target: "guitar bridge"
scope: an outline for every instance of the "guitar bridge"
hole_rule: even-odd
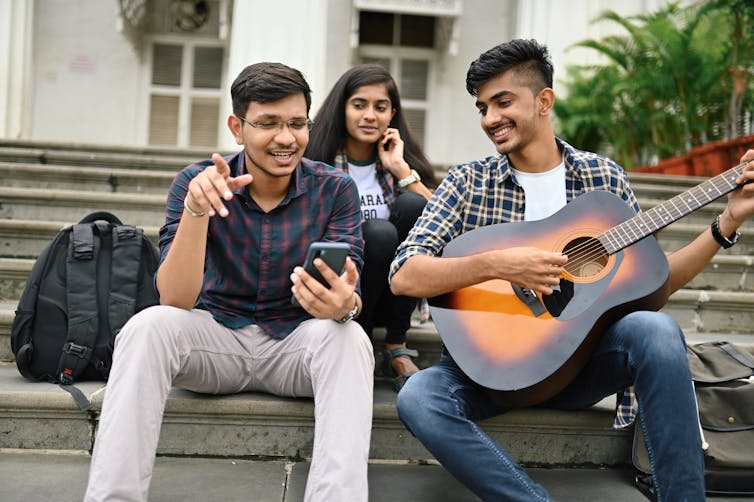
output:
[[[574,283],[561,277],[559,285],[555,287],[552,294],[548,295],[543,295],[541,300],[534,290],[511,284],[516,295],[530,310],[535,317],[539,317],[546,313],[558,318],[573,297],[574,291]]]
[[[512,287],[516,295],[530,310],[535,317],[539,317],[547,312],[547,310],[535,292],[531,289],[512,284]]]

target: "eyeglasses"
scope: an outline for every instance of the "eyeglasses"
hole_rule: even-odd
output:
[[[242,117],[237,116],[241,121],[248,124],[252,127],[266,131],[281,131],[284,125],[287,125],[289,129],[296,131],[304,130],[304,128],[311,130],[314,122],[308,118],[296,118],[285,121],[270,121],[266,120],[258,121],[249,121]]]

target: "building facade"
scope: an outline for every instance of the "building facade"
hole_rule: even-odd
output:
[[[628,15],[652,11],[666,2],[659,0],[363,0],[0,0],[0,138],[68,143],[146,147],[153,146],[232,151],[236,146],[225,124],[231,109],[228,86],[243,67],[257,61],[280,61],[302,70],[313,89],[313,116],[332,85],[347,68],[361,62],[378,62],[387,66],[398,81],[408,118],[434,164],[447,165],[487,155],[495,151],[479,128],[479,117],[472,98],[465,92],[465,74],[470,62],[486,49],[511,38],[535,38],[547,44],[553,53],[557,80],[566,64],[589,61],[596,54],[569,48],[577,40],[603,37],[610,26],[589,22],[606,8]]]

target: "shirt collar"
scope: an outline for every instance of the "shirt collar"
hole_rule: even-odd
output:
[[[309,161],[303,157],[292,174],[292,181],[290,185],[288,193],[280,205],[287,204],[288,201],[296,198],[308,192],[308,188],[306,184],[304,173],[304,163]],[[246,159],[245,150],[242,150],[227,160],[233,176],[236,177],[248,173],[246,166]],[[235,189],[234,193],[247,198],[252,201],[246,186]]]
[[[575,149],[569,144],[555,136],[555,141],[560,151],[563,155],[566,172],[577,178],[579,177],[578,162],[574,155]],[[496,183],[500,184],[513,175],[512,168],[507,155],[500,153],[497,157],[497,169],[495,169]]]
[[[333,162],[333,166],[337,169],[346,173],[348,173],[348,169],[349,159],[344,149],[341,149],[336,152],[335,157]],[[383,167],[378,156],[374,161],[375,163],[376,169],[378,172],[383,171]]]

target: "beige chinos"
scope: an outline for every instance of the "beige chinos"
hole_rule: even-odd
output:
[[[234,330],[222,326],[207,312],[156,305],[133,316],[117,336],[113,362],[95,442],[85,501],[143,501],[147,499],[166,400],[172,386],[208,394],[227,394],[248,391],[261,391],[283,396],[314,397],[315,427],[312,459],[305,494],[305,501],[367,501],[367,469],[372,417],[374,356],[370,340],[356,322],[339,323],[329,320],[308,319],[282,340],[272,339],[255,324]]]

